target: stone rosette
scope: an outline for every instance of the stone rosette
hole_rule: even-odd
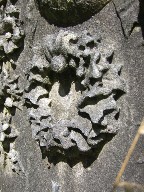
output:
[[[114,63],[114,51],[112,47],[103,43],[102,39],[97,35],[92,35],[88,32],[77,33],[70,31],[62,31],[58,32],[60,33],[48,35],[41,40],[33,49],[33,57],[27,73],[28,85],[25,95],[27,105],[29,109],[29,117],[31,125],[33,138],[39,142],[40,147],[51,153],[54,151],[65,154],[66,151],[73,149],[80,153],[86,153],[97,147],[102,143],[107,142],[109,137],[112,138],[117,133],[118,129],[117,123],[120,110],[116,102],[125,91],[125,83],[121,75],[121,71],[122,65],[118,63]]]

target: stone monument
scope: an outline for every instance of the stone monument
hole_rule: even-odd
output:
[[[7,192],[47,192],[111,192],[115,178],[143,116],[143,89],[144,35],[144,4],[142,0],[112,0],[24,0],[0,0],[0,92],[0,192]],[[140,140],[123,178],[125,180],[142,184],[144,179],[143,172],[144,157],[143,152],[143,140]]]

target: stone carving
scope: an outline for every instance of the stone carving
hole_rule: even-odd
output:
[[[24,33],[21,27],[21,23],[19,19],[19,10],[12,4],[6,5],[7,1],[0,1],[0,21],[1,19],[0,26],[0,82],[0,165],[4,168],[12,169],[15,172],[19,173],[21,170],[19,163],[19,159],[17,151],[15,149],[15,140],[18,136],[18,132],[12,123],[12,118],[17,108],[21,109],[22,103],[21,98],[23,91],[18,88],[18,80],[19,76],[14,74],[16,55],[16,50],[22,46]]]
[[[1,54],[0,56],[0,60],[2,60],[6,59],[11,58],[11,56],[10,54],[14,52],[14,51],[20,47],[21,47],[23,41],[22,41],[24,34],[24,32],[21,27],[21,23],[19,19],[19,11],[15,6],[11,4],[11,5],[4,7],[3,4],[0,8],[0,50]]]
[[[23,91],[18,89],[17,83],[18,77],[18,76],[13,77],[12,79],[5,73],[7,73],[3,68],[3,72],[0,75],[1,82],[0,83],[0,104],[1,108],[0,119],[0,158],[1,165],[5,168],[8,166],[10,166],[14,172],[20,173],[18,172],[21,171],[20,166],[18,160],[19,160],[18,155],[18,154],[15,149],[15,144],[14,142],[18,135],[18,133],[15,127],[11,124],[12,120],[12,116],[14,113],[16,109],[16,107],[20,108],[21,107],[20,104],[21,104],[20,100],[21,100],[20,96],[21,96]]]
[[[41,148],[44,149],[50,153],[56,152],[65,154],[72,149],[71,154],[76,155],[75,150],[79,153],[86,153],[97,147],[102,143],[108,141],[109,136],[114,136],[118,130],[116,126],[116,119],[118,119],[119,111],[116,101],[125,91],[125,85],[124,81],[120,76],[122,65],[117,63],[113,63],[113,58],[114,52],[112,48],[102,43],[102,39],[98,36],[93,36],[86,31],[79,34],[69,31],[61,31],[57,34],[48,35],[33,48],[34,55],[27,74],[29,84],[26,90],[25,96],[27,104],[29,108],[29,114],[31,125],[33,138],[38,141]]]
[[[37,4],[42,16],[43,16],[51,23],[61,26],[75,25],[76,24],[81,23],[89,18],[96,13],[97,13],[111,0],[80,0],[82,1],[76,0],[35,0]]]

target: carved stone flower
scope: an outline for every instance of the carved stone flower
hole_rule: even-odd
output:
[[[48,151],[52,151],[54,150],[63,152],[63,153],[71,149],[75,149],[82,153],[89,152],[92,148],[97,148],[98,144],[108,141],[108,138],[113,137],[117,132],[116,122],[119,114],[119,108],[116,101],[124,92],[125,84],[120,75],[122,64],[113,63],[113,57],[114,51],[109,47],[104,46],[99,36],[93,36],[86,31],[81,34],[79,34],[69,31],[60,31],[59,33],[46,36],[33,50],[34,54],[28,75],[29,86],[25,95],[27,103],[30,105],[29,115],[31,124],[33,138],[39,142],[40,146]]]

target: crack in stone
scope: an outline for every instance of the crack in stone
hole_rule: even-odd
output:
[[[128,38],[126,34],[125,29],[124,29],[122,20],[116,6],[113,0],[112,1],[112,2],[114,6],[116,14],[120,22],[121,28],[122,29],[122,33],[125,39],[129,39]]]

